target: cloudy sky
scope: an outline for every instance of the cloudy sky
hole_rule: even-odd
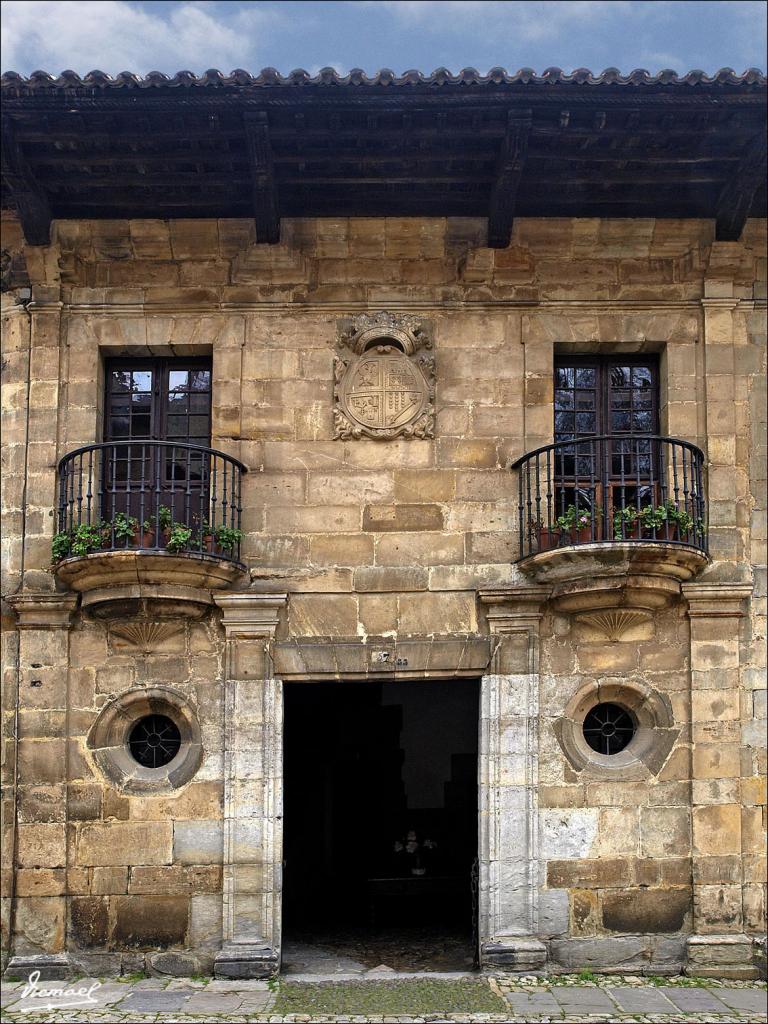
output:
[[[765,0],[672,0],[576,0],[537,2],[526,0],[387,0],[335,2],[244,2],[237,0],[2,0],[2,69],[27,74],[39,68],[55,73],[69,68],[82,74],[97,68],[108,73],[191,70],[198,73],[212,67],[228,72],[238,67],[253,71],[272,65],[284,73],[300,66],[312,72],[329,65],[344,73],[355,66],[371,72],[385,66],[394,70],[474,67],[483,72],[498,64],[510,70],[589,67],[597,72],[612,65],[625,72],[634,68],[714,71],[726,65],[740,72],[749,67],[765,68],[766,9]]]

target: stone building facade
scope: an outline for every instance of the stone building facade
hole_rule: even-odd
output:
[[[102,974],[139,969],[259,977],[279,970],[283,887],[283,705],[285,691],[301,682],[476,680],[479,696],[477,768],[478,945],[482,966],[508,970],[601,970],[754,976],[765,931],[765,547],[766,223],[749,218],[736,241],[716,240],[713,218],[517,217],[507,245],[490,248],[484,217],[285,217],[277,244],[261,243],[249,218],[54,219],[48,244],[28,244],[16,213],[2,223],[8,274],[3,300],[3,580],[5,833],[3,923],[14,974],[29,965]],[[105,543],[52,564],[51,543],[65,512],[92,502],[97,484],[61,491],[58,460],[104,440],[107,360],[211,360],[210,447],[240,463],[240,553]],[[556,369],[565,359],[652,359],[658,368],[658,434],[702,449],[706,531],[691,544],[594,534],[584,543],[534,542],[518,459],[554,442]],[[150,714],[172,719],[179,749],[164,767],[148,768],[131,757],[130,731]],[[605,704],[622,708],[632,721],[632,741],[618,754],[601,754],[584,741],[584,717]],[[389,358],[396,387],[374,379]]]

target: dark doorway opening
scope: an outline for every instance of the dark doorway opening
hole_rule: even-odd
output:
[[[337,953],[346,963],[357,962],[364,968],[389,966],[396,970],[467,969],[473,965],[476,893],[478,708],[479,689],[477,680],[421,681],[397,682],[289,683],[285,687],[284,770],[284,864],[283,897],[284,942],[290,972],[291,948],[301,948],[311,960],[311,946]]]

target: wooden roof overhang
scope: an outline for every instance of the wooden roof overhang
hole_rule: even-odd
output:
[[[586,71],[507,74],[497,68],[484,77],[469,69],[457,75],[380,72],[371,78],[358,71],[344,77],[327,68],[314,78],[301,71],[284,77],[269,69],[255,77],[245,72],[138,76],[64,73],[57,79],[40,71],[25,79],[11,72],[2,75],[2,110],[4,203],[17,211],[29,244],[47,244],[53,218],[254,218],[259,242],[277,242],[281,217],[482,216],[489,220],[489,246],[507,246],[514,217],[613,217],[716,218],[718,239],[737,240],[748,216],[766,216],[766,77],[754,69],[740,76],[727,69],[714,75],[607,71],[597,77]]]

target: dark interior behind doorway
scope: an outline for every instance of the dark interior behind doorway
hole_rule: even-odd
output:
[[[287,938],[312,929],[386,929],[417,926],[458,927],[472,933],[472,870],[477,850],[477,769],[478,683],[472,680],[406,682],[294,683],[285,686],[284,918]]]

